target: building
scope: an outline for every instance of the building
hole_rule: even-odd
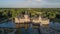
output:
[[[28,28],[30,23],[37,25],[39,24],[40,25],[48,25],[49,23],[49,19],[45,18],[43,18],[40,16],[36,18],[32,18],[32,19],[28,16],[30,15],[24,14],[23,17],[18,16],[16,17],[15,18],[15,22],[17,26],[18,27],[22,27],[20,26],[25,27],[27,26]],[[21,25],[18,25],[19,24]]]

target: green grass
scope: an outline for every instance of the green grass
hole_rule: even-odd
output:
[[[21,29],[17,29],[15,33],[13,34],[22,34],[22,33]]]
[[[2,34],[2,31],[0,29],[0,34]]]
[[[34,26],[31,28],[38,28],[38,26]]]
[[[60,19],[56,18],[51,20],[55,22],[60,22]]]

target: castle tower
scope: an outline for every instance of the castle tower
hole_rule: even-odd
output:
[[[24,16],[26,18],[28,18],[28,12],[26,10]]]
[[[39,22],[41,23],[42,20],[42,16],[40,14],[39,16]]]
[[[29,19],[28,11],[25,11],[24,18],[25,18],[25,22],[30,22],[30,17]]]

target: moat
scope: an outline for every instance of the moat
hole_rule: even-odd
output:
[[[56,23],[50,22],[49,26],[43,26],[45,25],[40,26],[36,26],[36,27],[31,24],[30,25],[27,29],[22,27],[23,28],[16,28],[16,24],[11,22],[10,20],[9,22],[0,24],[0,34],[60,34],[60,31],[57,30],[60,30],[60,23]]]

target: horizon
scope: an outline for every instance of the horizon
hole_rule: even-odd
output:
[[[0,0],[0,8],[60,8],[60,0]]]

